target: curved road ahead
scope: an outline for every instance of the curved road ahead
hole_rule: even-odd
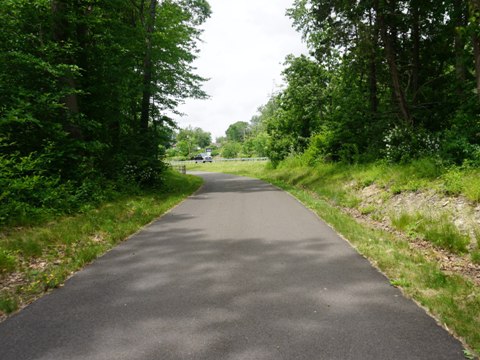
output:
[[[257,180],[220,174],[200,173],[206,183],[200,191],[172,211],[71,278],[65,286],[44,297],[0,325],[0,359],[5,360],[40,359],[50,360],[105,359],[119,360],[154,359],[256,360],[307,359],[402,359],[463,359],[461,345],[412,302],[408,300],[363,258],[313,214],[288,194]]]

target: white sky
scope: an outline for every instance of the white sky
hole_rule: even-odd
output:
[[[285,58],[288,54],[300,55],[307,52],[306,47],[301,40],[301,35],[292,28],[290,19],[284,15],[286,10],[294,0],[209,0],[212,10],[212,15],[203,27],[205,30],[202,36],[204,43],[200,44],[199,58],[195,63],[199,75],[211,79],[204,84],[204,89],[211,97],[207,100],[189,100],[177,109],[186,116],[174,118],[181,128],[191,125],[212,133],[213,141],[216,137],[223,136],[229,125],[237,121],[250,121],[259,106],[265,104],[271,94],[282,82],[281,72]]]

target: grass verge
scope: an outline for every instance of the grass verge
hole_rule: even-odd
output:
[[[199,188],[202,182],[201,178],[168,172],[161,190],[146,190],[134,196],[123,196],[96,209],[91,209],[77,216],[61,218],[51,223],[27,228],[9,228],[0,233],[0,317],[13,312],[37,298],[50,289],[60,286],[71,274],[107,251],[136,231],[170,209]]]
[[[398,188],[409,188],[414,185],[405,186],[415,180],[417,185],[427,178],[403,176],[398,167],[390,170],[384,167],[381,173],[377,167],[370,168],[366,167],[348,170],[344,165],[325,164],[321,171],[312,168],[284,166],[274,169],[263,163],[216,163],[211,164],[190,165],[189,170],[199,170],[214,171],[260,178],[289,192],[315,212],[341,234],[363,255],[388,276],[393,286],[401,287],[404,293],[422,305],[443,324],[466,343],[475,353],[480,354],[480,292],[480,288],[470,281],[460,276],[443,272],[437,262],[423,255],[418,249],[411,247],[408,241],[388,232],[372,228],[357,221],[342,211],[341,207],[354,204],[356,200],[351,198],[350,194],[344,191],[344,184],[353,180],[361,181],[366,185],[375,182],[385,181]],[[442,184],[439,180],[436,184],[441,188]],[[390,178],[386,175],[390,172]]]
[[[405,212],[391,215],[392,225],[410,235],[415,237],[419,236],[436,245],[453,253],[466,253],[468,250],[468,246],[470,243],[470,238],[459,231],[456,227],[449,219],[447,214],[444,214],[439,217],[426,216],[426,215],[419,212],[412,214]]]

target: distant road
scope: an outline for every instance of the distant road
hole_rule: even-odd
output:
[[[307,359],[364,360],[381,359],[417,360],[462,359],[462,346],[421,309],[408,300],[362,257],[313,214],[288,194],[257,180],[227,175],[202,173],[206,182],[203,189],[169,213],[70,279],[65,286],[44,297],[0,325],[0,360],[40,359],[51,360],[109,359],[116,360],[156,359],[257,360]]]

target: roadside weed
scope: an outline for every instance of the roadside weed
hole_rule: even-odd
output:
[[[0,311],[5,312],[3,313],[9,314],[17,310],[18,306],[18,305],[15,299],[11,297],[0,297]]]
[[[427,225],[424,231],[425,239],[433,243],[454,253],[463,253],[467,252],[470,241],[469,237],[461,233],[452,223],[447,221],[438,223],[431,220]]]
[[[362,215],[367,215],[373,213],[376,209],[377,208],[373,205],[367,205],[369,206],[361,207],[359,210]]]
[[[9,272],[13,270],[15,268],[16,264],[16,257],[11,254],[7,251],[3,249],[0,248],[0,274],[3,272]]]
[[[398,214],[392,214],[391,219],[392,225],[401,230],[414,237],[419,236],[432,243],[440,247],[455,253],[463,253],[467,252],[470,241],[469,237],[461,233],[450,220],[448,214],[443,214],[437,217],[428,216],[419,212],[412,214],[405,212]]]
[[[473,354],[468,350],[463,350],[463,355],[464,355],[466,359],[470,360],[474,360],[475,358],[474,354]]]
[[[472,262],[476,264],[480,264],[480,249],[476,248],[478,249],[473,250],[470,255],[471,255]]]
[[[394,279],[389,281],[392,286],[405,288],[411,285],[410,284],[406,279]]]

